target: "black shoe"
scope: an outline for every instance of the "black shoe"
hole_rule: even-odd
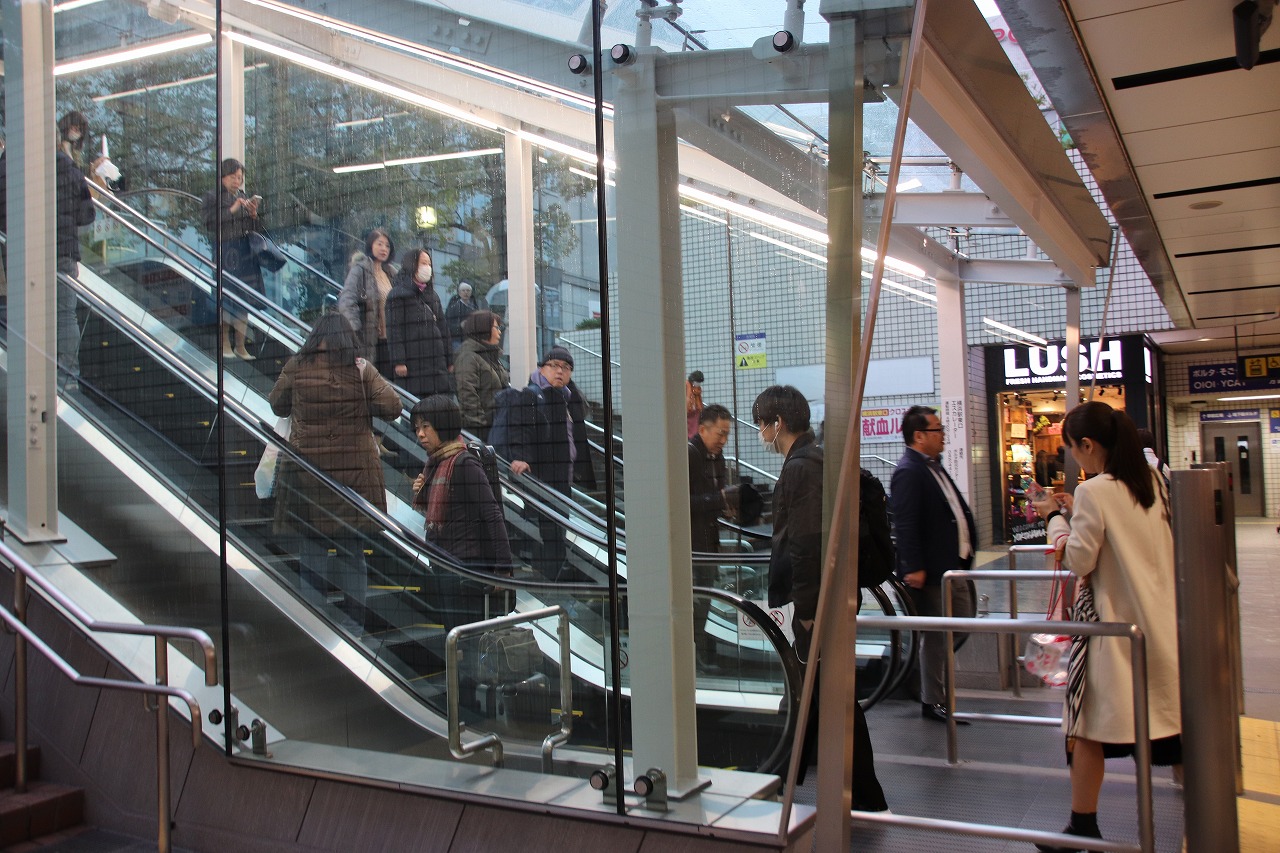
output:
[[[1102,839],[1100,831],[1095,827],[1091,829],[1080,829],[1069,823],[1067,827],[1064,828],[1063,833],[1076,836]],[[1036,847],[1040,853],[1085,853],[1080,848],[1048,846],[1037,844]]]
[[[922,703],[921,710],[921,717],[925,719],[943,723],[947,722],[950,716],[945,706],[941,704],[936,704]],[[968,725],[970,721],[955,719],[956,725]]]

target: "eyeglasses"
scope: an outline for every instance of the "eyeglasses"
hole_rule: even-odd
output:
[[[933,432],[946,433],[946,427],[939,427],[937,428],[927,428],[918,431],[929,432]]]
[[[573,367],[567,363],[560,361],[548,361],[543,366],[558,370],[569,372],[573,372]]]

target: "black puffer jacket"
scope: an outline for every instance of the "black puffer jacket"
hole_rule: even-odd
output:
[[[823,479],[823,448],[817,443],[811,430],[796,438],[786,458],[773,493],[773,533],[769,580],[769,604],[772,608],[794,600],[794,621],[813,620],[816,615],[821,573]]]
[[[88,184],[83,173],[66,153],[60,150],[55,154],[56,184],[56,257],[79,261],[81,257],[78,229],[93,222],[95,213]],[[0,231],[8,234],[7,209],[7,157],[0,151]]]
[[[396,382],[419,398],[434,394],[446,394],[450,392],[448,373],[452,360],[448,329],[439,297],[431,283],[420,291],[411,275],[402,270],[394,283],[386,304],[388,348],[391,366],[406,365],[407,377],[397,377]]]

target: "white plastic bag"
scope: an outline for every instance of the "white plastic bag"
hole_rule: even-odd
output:
[[[265,500],[274,496],[278,474],[279,446],[273,441],[266,447],[254,474],[255,493],[259,499]],[[284,441],[289,439],[291,432],[291,418],[282,418],[277,421],[275,431]]]

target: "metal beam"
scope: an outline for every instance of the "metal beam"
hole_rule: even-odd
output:
[[[1077,285],[1092,286],[1096,269],[1109,261],[1110,227],[1033,102],[978,10],[968,3],[937,3],[929,6],[920,89],[913,104],[912,119]]]
[[[898,193],[896,197],[894,216],[894,225],[919,226],[944,226],[987,228],[1017,228],[1016,224],[988,197],[982,193],[952,192],[922,193]],[[883,213],[883,196],[867,199],[867,216],[879,218]]]
[[[997,284],[1058,287],[1070,284],[1069,280],[1052,261],[1028,259],[993,259],[989,260],[960,260],[960,278],[964,281]]]

